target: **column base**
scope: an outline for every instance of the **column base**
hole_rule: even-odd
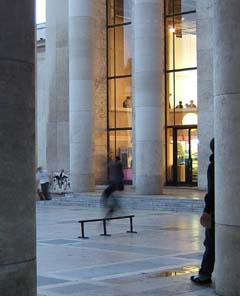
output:
[[[218,295],[225,296],[240,296],[240,283],[239,279],[240,273],[240,226],[234,226],[222,225],[216,224],[216,260],[215,273],[216,291]]]
[[[4,265],[0,267],[0,296],[35,296],[37,292],[36,291],[36,260],[18,264]]]
[[[95,191],[95,179],[94,175],[78,175],[72,176],[71,174],[71,191],[75,193],[87,192],[91,192]]]
[[[146,176],[136,176],[136,191],[138,194],[147,195],[157,195],[162,194],[162,184],[161,179],[162,179],[160,175],[154,175],[148,176],[144,175]]]

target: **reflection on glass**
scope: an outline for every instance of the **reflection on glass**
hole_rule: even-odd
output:
[[[196,0],[166,0],[165,3],[166,11],[166,15],[173,14],[177,14],[185,12],[192,11],[196,10]]]
[[[109,133],[110,151],[110,159],[114,159],[116,155],[117,156],[120,156],[121,161],[123,165],[124,173],[124,179],[127,180],[132,180],[132,131],[126,130],[122,130],[120,131],[113,131]]]

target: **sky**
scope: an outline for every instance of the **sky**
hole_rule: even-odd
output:
[[[46,0],[36,0],[36,22],[38,23],[42,23],[46,21],[46,12],[45,14],[46,8]]]

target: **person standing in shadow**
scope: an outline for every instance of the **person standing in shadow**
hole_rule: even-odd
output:
[[[114,212],[116,212],[116,210],[120,208],[120,207],[119,203],[117,199],[113,194],[115,191],[123,191],[124,189],[124,180],[123,167],[119,156],[116,156],[114,161],[110,163],[109,170],[109,186],[103,191],[102,195],[101,202],[103,206],[106,210],[105,218],[109,218],[113,216]]]
[[[205,238],[204,242],[205,250],[202,260],[201,267],[197,276],[191,276],[190,280],[196,284],[203,285],[212,283],[212,274],[214,269],[215,259],[215,221],[214,217],[215,205],[214,175],[214,139],[212,139],[210,143],[210,148],[212,152],[209,159],[210,161],[207,172],[208,190],[207,194],[205,196],[205,206],[202,214],[200,218],[200,223],[205,229]]]

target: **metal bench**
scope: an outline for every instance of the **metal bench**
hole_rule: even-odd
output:
[[[124,219],[129,218],[130,226],[130,230],[126,232],[131,233],[138,233],[135,231],[133,231],[133,217],[134,219],[135,215],[125,215],[127,216],[122,216],[107,218],[91,219],[85,220],[81,220],[77,222],[81,224],[81,236],[80,236],[77,238],[87,239],[89,238],[85,236],[84,227],[84,223],[92,222],[96,222],[103,221],[103,229],[104,233],[100,235],[106,236],[110,236],[110,234],[107,234],[106,221],[115,220]]]

